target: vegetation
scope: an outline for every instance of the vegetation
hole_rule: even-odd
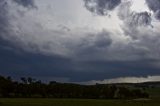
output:
[[[53,81],[47,84],[41,82],[40,80],[38,81],[32,78],[21,78],[21,81],[17,82],[12,80],[11,77],[7,77],[7,78],[0,76],[0,106],[159,106],[160,104],[160,99],[159,101],[160,95],[160,82],[153,82],[134,84],[125,83],[117,84],[106,84],[86,85],[82,85],[66,83],[60,83]]]
[[[43,83],[40,81],[38,81],[29,77],[30,78],[21,78],[21,82],[17,82],[12,80],[11,77],[5,78],[1,76],[0,79],[0,97],[3,98],[70,98],[89,99],[130,99],[143,98],[147,98],[149,97],[148,93],[144,92],[143,89],[136,88],[132,89],[128,88],[130,87],[120,86],[115,84],[107,85],[95,84],[97,85],[83,85],[64,83],[58,83],[54,81],[52,81],[48,84]]]
[[[17,99],[19,98],[13,99],[13,98],[11,99],[0,99],[0,106],[160,106],[160,101],[158,100],[103,100],[87,99],[47,99],[49,98],[43,99],[45,98],[41,99],[34,99],[36,98],[32,99],[31,98],[29,99]]]

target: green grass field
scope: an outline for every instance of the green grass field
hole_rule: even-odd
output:
[[[160,106],[160,100],[95,100],[87,99],[89,100],[77,99],[0,99],[0,106]]]

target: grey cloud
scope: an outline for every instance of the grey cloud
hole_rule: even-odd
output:
[[[108,15],[108,12],[114,10],[121,2],[121,0],[84,0],[85,4],[85,7],[90,11],[99,15],[100,15],[104,16],[102,15]]]
[[[105,56],[107,51],[112,44],[113,42],[110,36],[113,34],[109,32],[103,30],[103,31],[96,33],[90,33],[85,37],[79,41],[81,42],[73,48],[75,53],[76,57],[81,60],[81,59],[88,60],[104,59],[104,55]],[[80,56],[81,58],[78,57]]]
[[[68,57],[71,58],[81,59],[102,60],[125,60],[130,59],[130,60],[136,57],[136,59],[142,57],[144,53],[146,53],[144,49],[144,51],[137,47],[136,45],[134,48],[130,42],[129,45],[125,45],[117,43],[116,45],[114,42],[114,37],[113,39],[111,35],[118,36],[114,34],[116,32],[105,30],[98,32],[94,31],[91,33],[83,33],[79,31],[75,33],[76,32],[69,31],[55,30],[47,30],[36,24],[34,19],[28,20],[29,17],[25,16],[25,21],[19,22],[18,20],[14,20],[14,18],[12,21],[16,22],[18,21],[18,26],[15,26],[16,32],[11,30],[12,31],[7,31],[7,33],[10,32],[9,34],[5,34],[4,36],[8,39],[6,40],[9,41],[18,48],[22,49],[25,51],[35,53],[39,53],[45,55],[55,55],[55,54]],[[131,34],[135,34],[135,35],[139,36],[139,32],[134,32],[134,28],[130,28],[128,29],[130,30],[126,29],[126,35],[129,34],[132,36]],[[3,19],[4,19],[8,22],[7,12],[3,17],[2,21],[5,22]],[[67,35],[72,34],[72,37],[63,37],[65,36],[69,36]],[[9,28],[10,27],[4,26],[4,28],[8,30]],[[14,16],[16,16],[20,15],[15,12]],[[117,46],[117,45],[121,45],[121,48]],[[79,36],[84,35],[83,38]],[[6,23],[7,26],[10,23]],[[10,33],[12,33],[12,36],[10,36]],[[138,20],[140,16],[139,15]]]
[[[132,2],[124,2],[126,3],[122,3],[119,9],[118,15],[120,19],[124,21],[125,24],[127,24],[127,26],[132,27],[142,26],[146,26],[151,25],[151,20],[152,22],[151,15],[151,14],[146,11],[142,12],[136,12],[131,10],[130,8],[132,4],[130,3]]]
[[[109,47],[112,43],[112,39],[110,37],[110,33],[105,31],[100,32],[102,33],[98,33],[96,37],[94,42],[94,46],[100,48],[105,48]]]
[[[146,60],[142,61],[129,61],[123,62],[119,61],[85,61],[87,62],[81,61],[74,61],[67,58],[65,58],[57,56],[46,56],[38,54],[27,53],[25,52],[15,53],[11,50],[3,50],[0,46],[0,54],[1,52],[0,59],[0,71],[2,75],[4,75],[9,76],[7,75],[18,77],[18,78],[22,76],[29,76],[34,77],[40,79],[37,77],[43,77],[47,78],[45,80],[48,78],[69,78],[72,82],[76,81],[78,82],[94,80],[101,80],[111,78],[123,77],[128,76],[142,76],[160,74],[159,69],[156,68],[151,66],[148,62],[151,62]],[[56,81],[59,79],[55,79]]]
[[[159,20],[160,20],[160,0],[146,0],[146,2],[149,8],[150,9],[155,13],[155,17]]]
[[[125,20],[131,13],[131,9],[130,8],[132,4],[130,3],[132,2],[127,1],[129,2],[125,2],[121,3],[118,9],[120,10],[118,12],[118,16],[121,20]],[[122,12],[122,10],[123,10],[123,11]]]
[[[150,13],[146,12],[142,12],[138,13],[132,13],[128,20],[127,20],[130,26],[144,26],[151,25],[151,17]]]
[[[0,3],[0,29],[4,29],[4,28],[8,23],[6,18],[7,12],[7,2],[5,0],[1,0]]]
[[[126,36],[129,36],[132,40],[132,44],[135,44],[136,40],[140,40],[139,42],[143,41],[142,36],[146,36],[150,34],[156,33],[152,32],[152,28],[154,27],[152,24],[152,18],[151,13],[147,12],[148,11],[140,12],[136,12],[132,10],[131,9],[132,4],[129,0],[128,2],[125,2],[120,5],[118,14],[119,18],[123,21],[123,25],[121,27],[124,32],[125,37]],[[138,48],[140,47],[133,45],[137,48]],[[146,51],[142,51],[144,50],[140,51],[146,53]],[[147,48],[149,47],[145,47],[143,48]],[[141,44],[138,45],[142,46]],[[148,29],[151,28],[150,30]],[[139,51],[138,49],[137,51]],[[145,33],[146,32],[148,33]]]
[[[7,35],[9,28],[8,29],[9,23],[8,10],[8,2],[5,0],[0,0],[0,38],[3,39],[4,39],[5,35]]]
[[[155,15],[156,19],[160,20],[160,10],[156,11]]]
[[[20,40],[21,38],[16,37],[18,33],[16,34],[13,29],[11,22],[13,21],[14,18],[15,20],[15,14],[11,14],[13,15],[9,14],[11,13],[10,8],[11,10],[11,6],[13,2],[8,0],[0,0],[0,39],[1,41],[0,46],[4,46],[5,43],[5,47],[7,45],[7,48],[14,48],[14,49],[17,48],[21,49],[21,47],[19,46],[17,46],[18,41],[20,44],[20,42],[23,44],[20,46],[24,45]],[[7,42],[7,44],[5,42],[4,45],[2,41]],[[9,44],[11,46],[9,47],[8,46]]]
[[[143,60],[148,59],[159,60],[160,58],[159,49],[160,51],[159,47],[160,43],[159,32],[155,32],[151,29],[153,28],[148,28],[144,27],[142,28],[130,27],[126,28],[126,26],[123,26],[123,30],[126,36],[130,37],[131,40],[130,43],[127,44],[127,47],[123,46],[124,47],[127,49],[122,52],[122,51],[120,52],[126,54],[127,51],[127,55],[125,56],[121,56],[126,58],[127,56],[132,57],[134,57],[131,59],[139,59]]]
[[[59,55],[68,57],[73,59],[77,58],[79,59],[104,60],[132,60],[150,58],[155,58],[160,57],[160,56],[156,56],[155,53],[151,53],[158,50],[154,48],[158,47],[159,43],[155,43],[158,39],[158,34],[157,37],[153,37],[153,41],[150,40],[150,38],[146,38],[143,36],[149,36],[155,34],[154,32],[144,31],[140,28],[140,30],[137,29],[137,26],[140,27],[146,26],[150,24],[150,14],[146,12],[137,13],[129,10],[130,6],[125,5],[120,7],[127,8],[122,10],[121,13],[121,20],[123,20],[125,24],[122,26],[124,33],[125,36],[129,36],[131,40],[122,40],[123,38],[117,41],[118,37],[114,39],[113,37],[118,36],[118,33],[112,31],[105,30],[98,32],[94,31],[91,33],[84,33],[80,31],[74,32],[71,30],[66,32],[62,25],[62,29],[58,30],[48,30],[42,27],[38,24],[37,25],[35,19],[31,19],[29,20],[28,21],[29,17],[25,16],[25,20],[21,21],[12,19],[19,26],[15,26],[16,31],[8,31],[13,34],[11,36],[5,33],[5,37],[11,42],[17,47],[22,49],[25,51],[35,53],[39,53],[45,55]],[[6,12],[5,14],[0,17],[2,21],[3,22],[8,21]],[[20,17],[18,16],[20,15],[15,12],[15,16]],[[5,26],[4,28],[8,30],[9,28]],[[146,39],[149,42],[145,43]],[[8,25],[10,23],[4,23]],[[155,42],[154,38],[157,39]],[[2,9],[6,10],[5,8]],[[121,5],[123,4],[122,2]],[[145,32],[147,33],[142,33]],[[72,36],[69,35],[71,34]]]
[[[150,9],[154,11],[155,12],[160,9],[160,1],[158,0],[146,0],[146,2]]]
[[[30,7],[33,8],[34,7],[35,8],[36,7],[34,1],[35,0],[14,0],[15,3],[16,1],[16,3],[25,7],[30,8]]]
[[[137,76],[140,75],[159,74],[159,68],[152,67],[152,65],[148,65],[146,62],[147,59],[160,60],[160,50],[159,46],[160,44],[160,40],[159,31],[155,32],[151,29],[147,29],[147,26],[151,24],[150,14],[144,11],[139,13],[131,11],[129,5],[123,4],[119,18],[124,21],[124,26],[122,26],[124,37],[120,35],[112,30],[104,30],[99,32],[95,31],[88,33],[80,30],[74,32],[73,29],[68,29],[68,26],[60,26],[59,30],[47,30],[47,28],[40,27],[41,21],[35,19],[38,18],[30,18],[27,13],[22,19],[17,12],[11,14],[16,17],[20,17],[19,20],[8,16],[8,6],[7,2],[10,0],[0,0],[0,40],[2,36],[8,38],[7,42],[0,41],[1,46],[8,44],[8,42],[13,42],[16,46],[18,48],[24,49],[25,53],[20,54],[25,56],[19,57],[17,55],[13,56],[12,50],[4,52],[4,50],[0,51],[1,55],[0,64],[1,69],[4,70],[3,73],[12,73],[21,76],[26,74],[36,76],[50,76],[70,78],[75,81],[75,79],[80,80],[104,79],[107,78],[124,76],[133,75]],[[106,15],[105,13],[114,9],[115,7],[110,6],[113,8],[109,9],[108,8],[98,10],[100,15]],[[13,27],[9,25],[9,20],[12,19],[11,21],[15,23]],[[95,0],[98,5],[95,9],[99,6],[101,0],[97,1]],[[12,27],[14,31],[9,31],[9,27]],[[15,5],[9,9],[16,9]],[[101,4],[103,8],[107,4],[102,4]],[[32,53],[32,56],[27,54],[26,53]],[[109,2],[103,1],[103,3],[107,3]],[[129,39],[125,39],[127,35]],[[40,24],[36,24],[37,21]],[[18,8],[21,9],[26,9],[24,8]],[[158,66],[160,65],[155,62]],[[153,62],[149,60],[149,62]],[[35,56],[40,55],[37,57]]]

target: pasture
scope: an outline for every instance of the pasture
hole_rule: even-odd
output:
[[[160,100],[156,99],[158,100],[147,100],[143,99],[133,100],[102,100],[86,99],[32,99],[34,98],[26,99],[19,98],[13,99],[14,98],[10,99],[6,99],[2,98],[0,100],[0,106],[160,106]]]

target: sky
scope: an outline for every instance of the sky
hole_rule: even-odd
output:
[[[45,81],[50,81],[52,80],[62,82],[72,82],[89,84],[100,83],[133,82],[160,81],[160,0],[0,0],[0,75],[9,76],[16,78],[25,77],[33,77]]]

